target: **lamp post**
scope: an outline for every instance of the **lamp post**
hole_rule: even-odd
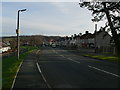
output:
[[[25,9],[21,9],[23,10],[18,10],[18,14],[17,21],[17,27],[16,31],[17,37],[17,58],[19,61],[19,30],[20,32],[19,27],[19,12],[22,12],[27,10]]]

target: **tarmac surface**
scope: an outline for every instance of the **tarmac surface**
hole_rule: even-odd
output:
[[[114,63],[104,62],[96,59],[92,59],[87,57],[85,57],[69,52],[69,50],[60,49],[58,48],[45,47],[41,49],[43,50],[38,50],[33,52],[27,56],[22,65],[15,81],[14,88],[119,88],[120,80],[119,82],[120,78],[119,65]]]

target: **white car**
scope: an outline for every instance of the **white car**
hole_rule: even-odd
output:
[[[52,44],[52,47],[55,48],[56,46],[56,44]]]

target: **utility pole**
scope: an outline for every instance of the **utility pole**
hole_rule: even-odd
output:
[[[18,10],[18,14],[17,23],[17,27],[16,31],[17,37],[17,58],[19,61],[19,14],[20,10]]]
[[[22,10],[18,10],[18,11],[17,24],[16,35],[17,33],[17,58],[19,61],[19,50],[20,52],[19,47],[20,47],[19,40],[19,35],[20,31],[19,26],[19,13],[27,10],[25,9]]]
[[[97,47],[96,39],[97,33],[97,24],[95,24],[95,54],[97,50],[96,51]]]

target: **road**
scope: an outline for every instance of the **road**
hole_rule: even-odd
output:
[[[55,88],[117,88],[119,83],[120,74],[118,71],[119,66],[116,64],[100,61],[95,59],[91,59],[86,57],[79,56],[75,54],[68,52],[68,51],[56,48],[44,48],[39,55],[38,61],[41,71],[50,87]]]
[[[36,88],[34,87],[41,88],[47,87],[50,88],[118,88],[119,86],[120,73],[118,68],[120,67],[118,65],[113,63],[105,62],[99,60],[93,59],[89,59],[91,58],[81,56],[77,54],[72,53],[66,50],[60,49],[59,48],[43,47],[42,50],[37,50],[37,52],[30,54],[26,60],[23,63],[17,76],[15,83],[13,87],[16,88]],[[35,56],[37,57],[32,57]]]

